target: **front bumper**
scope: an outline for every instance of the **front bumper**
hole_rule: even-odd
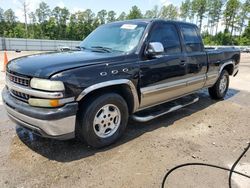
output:
[[[8,90],[5,87],[2,92],[2,98],[5,105],[6,110],[11,120],[15,122],[19,125],[43,137],[52,138],[63,140],[70,139],[75,137],[75,131],[76,115],[78,108],[78,103],[75,102],[67,104],[62,107],[53,109],[54,108],[41,108],[33,107],[11,96]]]

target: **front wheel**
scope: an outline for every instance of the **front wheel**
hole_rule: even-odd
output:
[[[96,148],[100,148],[111,144],[115,142],[123,133],[126,127],[128,119],[129,114],[128,113],[128,109],[126,101],[119,95],[115,93],[108,93],[95,98],[92,98],[89,102],[82,105],[78,114],[78,120],[76,132],[79,138],[89,145]]]
[[[220,76],[214,86],[208,89],[209,93],[211,98],[216,99],[223,99],[225,96],[228,90],[229,84],[229,73],[225,70],[223,70]]]

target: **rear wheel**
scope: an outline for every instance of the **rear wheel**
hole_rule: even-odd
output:
[[[229,73],[225,70],[223,70],[219,78],[213,87],[209,88],[208,90],[211,98],[216,99],[223,99],[225,96],[228,90],[229,84]]]
[[[128,109],[126,101],[119,95],[114,93],[107,93],[89,101],[88,104],[82,105],[78,114],[77,133],[78,137],[90,146],[98,148],[102,147],[107,146],[115,142],[123,133],[126,127],[128,119]]]

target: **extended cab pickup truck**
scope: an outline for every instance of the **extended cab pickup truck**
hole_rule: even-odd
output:
[[[55,52],[23,57],[10,61],[7,66],[6,81],[6,86],[2,93],[2,97],[7,111],[10,118],[19,125],[41,136],[58,139],[69,139],[77,137],[89,145],[97,148],[106,146],[113,143],[124,133],[129,117],[141,122],[148,121],[197,101],[195,92],[203,88],[207,88],[211,97],[215,99],[222,99],[228,90],[229,76],[235,76],[238,72],[238,68],[240,60],[240,51],[236,49],[205,50],[197,26],[189,23],[152,19],[154,20],[134,20],[110,23],[99,27],[83,40],[78,50],[66,52]],[[159,105],[163,105],[166,109],[157,111]]]

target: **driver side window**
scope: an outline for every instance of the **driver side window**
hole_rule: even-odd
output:
[[[166,55],[181,53],[181,45],[179,37],[177,31],[176,27],[172,24],[164,23],[162,24],[156,24],[152,30],[149,38],[149,42],[159,42],[163,44],[164,50]]]

